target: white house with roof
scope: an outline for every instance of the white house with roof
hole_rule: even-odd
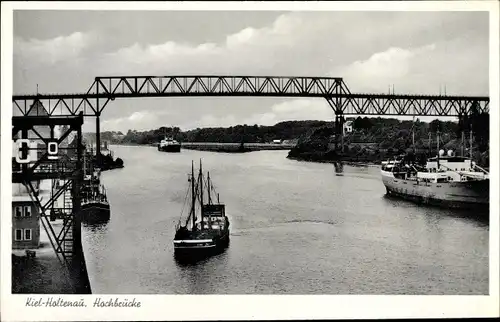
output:
[[[343,124],[343,134],[345,135],[352,132],[353,130],[353,121],[349,121],[351,120],[347,121]]]

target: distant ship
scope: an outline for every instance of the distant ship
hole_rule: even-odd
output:
[[[382,180],[388,195],[395,196],[425,204],[441,206],[452,208],[482,208],[487,209],[489,205],[489,173],[477,165],[469,158],[461,156],[454,156],[452,150],[448,151],[448,155],[444,156],[444,151],[440,150],[437,156],[427,160],[425,167],[421,167],[411,162],[405,162],[402,158],[383,162],[381,169]]]
[[[175,140],[171,137],[165,137],[158,145],[158,151],[169,152],[180,152],[181,150],[181,144],[177,141]]]
[[[180,220],[177,225],[174,240],[174,256],[179,260],[195,261],[204,258],[223,252],[229,245],[229,221],[225,211],[225,205],[219,202],[219,194],[216,194],[217,198],[217,202],[213,202],[211,191],[215,192],[209,173],[207,173],[207,179],[204,178],[200,160],[200,169],[197,178],[195,178],[193,163],[191,174],[189,179],[191,196],[190,208],[190,212],[186,221],[183,226]],[[204,203],[204,187],[207,187],[208,197],[208,202]],[[199,206],[200,217],[197,218],[196,206]]]

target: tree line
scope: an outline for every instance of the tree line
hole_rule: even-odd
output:
[[[363,117],[349,118],[344,121],[352,121],[354,131],[343,138],[347,149],[356,149],[358,145],[369,144],[375,145],[376,149],[401,151],[409,148],[423,150],[436,148],[438,135],[440,147],[445,148],[463,149],[462,138],[465,146],[469,147],[470,132],[472,128],[473,133],[474,149],[480,152],[488,151],[489,141],[489,113],[478,113],[474,108],[470,115],[459,118],[458,122],[435,120],[429,123],[418,120],[400,120],[393,118],[373,118]],[[222,127],[200,128],[184,131],[177,127],[165,127],[144,131],[128,130],[126,134],[116,131],[109,131],[101,132],[101,140],[114,144],[156,144],[166,136],[170,136],[181,142],[253,143],[268,143],[276,139],[285,140],[298,140],[303,143],[311,140],[319,142],[325,147],[332,143],[336,133],[335,122],[311,120],[307,121],[291,121],[281,122],[271,126],[247,125],[239,125],[228,127]],[[95,133],[85,133],[86,140],[95,141]]]

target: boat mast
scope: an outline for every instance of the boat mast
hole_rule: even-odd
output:
[[[414,155],[416,153],[415,146],[415,132],[414,134],[415,130],[414,132],[415,120],[415,116],[413,116],[412,134],[412,143],[413,151]]]
[[[207,186],[208,200],[208,204],[211,205],[211,189],[210,180],[209,171],[207,171]],[[212,227],[211,212],[208,217],[208,221],[209,227]]]
[[[211,204],[211,190],[210,179],[209,172],[207,172],[207,183],[208,189],[207,187],[208,195],[208,204]]]
[[[195,192],[194,173],[194,163],[192,160],[192,167],[191,180],[192,198],[192,206],[191,210],[192,222],[192,230],[194,230],[196,229],[195,220],[196,222],[195,213],[195,208],[196,196]]]
[[[464,156],[464,131],[462,131],[462,138],[461,151],[461,155]]]
[[[86,173],[86,150],[84,150],[83,157],[83,173],[85,179]]]
[[[470,137],[470,157],[472,161],[473,155],[473,139],[472,126],[471,124]]]
[[[438,171],[440,167],[439,160],[439,153],[440,155],[439,146],[439,129],[437,132],[437,171]]]
[[[431,133],[430,131],[428,135],[429,139],[428,137],[429,147],[429,154],[430,156],[432,152],[431,145]]]
[[[203,230],[203,224],[204,226],[203,219],[204,214],[203,211],[203,194],[204,196],[203,188],[203,180],[202,165],[201,158],[200,161],[200,168],[199,173],[200,191],[200,195],[201,213],[201,227]]]

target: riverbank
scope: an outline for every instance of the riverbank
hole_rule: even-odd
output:
[[[292,144],[284,144],[262,143],[221,143],[215,142],[211,143],[205,142],[181,142],[181,148],[186,149],[204,151],[218,152],[225,153],[241,153],[257,151],[270,150],[290,150],[296,145]],[[157,147],[157,144],[138,145],[136,144],[119,144],[117,145],[130,146],[142,146]]]
[[[228,153],[242,153],[255,151],[270,150],[288,150],[292,149],[294,145],[290,144],[284,144],[262,143],[217,143],[195,142],[185,142],[181,144],[183,148],[188,149],[204,151],[208,151]]]
[[[314,160],[308,160],[297,157],[289,157],[288,155],[287,159],[302,162],[326,163],[334,164],[338,163],[355,167],[380,167],[381,161],[379,162],[351,161],[343,160],[320,160],[322,159]]]

